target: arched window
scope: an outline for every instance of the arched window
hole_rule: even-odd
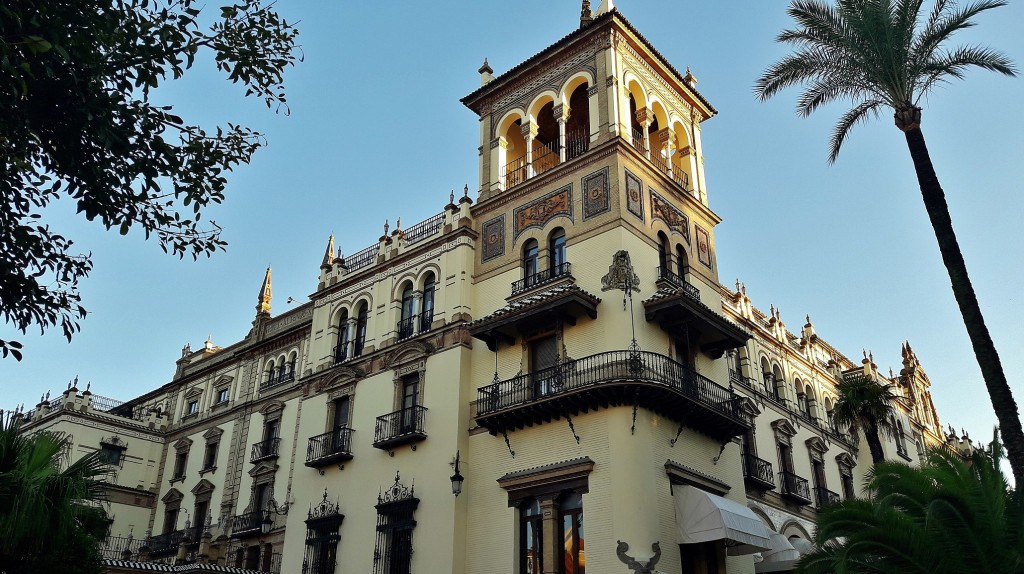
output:
[[[524,244],[523,251],[522,262],[524,278],[528,287],[532,285],[535,281],[539,270],[538,265],[539,253],[537,240],[531,239]]]
[[[420,331],[422,332],[429,331],[433,320],[435,292],[435,277],[433,273],[428,273],[425,279],[423,291],[422,308],[421,316],[422,320]]]
[[[773,375],[768,361],[766,358],[762,357],[760,365],[763,379],[764,391],[771,395],[775,386]]]
[[[552,276],[560,275],[566,271],[562,269],[566,261],[566,237],[564,229],[560,228],[556,228],[551,234],[549,238],[549,248],[550,264],[552,271]]]
[[[904,457],[908,456],[906,444],[906,440],[903,426],[901,421],[896,420],[893,427],[896,441],[897,451],[898,454]]]
[[[350,339],[348,320],[349,319],[347,310],[342,310],[338,323],[338,343],[334,350],[335,363],[339,363],[345,361],[348,356],[348,347]]]
[[[676,271],[680,278],[685,278],[688,270],[688,264],[684,249],[681,244],[677,244],[675,250],[676,251],[675,255]]]
[[[401,314],[397,329],[398,333],[398,339],[404,339],[410,337],[414,334],[414,303],[413,288],[411,283],[406,283],[401,296]]]
[[[785,380],[781,368],[777,364],[773,366],[773,378],[775,382],[774,388],[770,389],[770,391],[775,399],[781,401],[785,400],[785,394],[782,389],[785,385]]]
[[[658,247],[659,275],[663,278],[671,278],[671,271],[669,266],[670,254],[668,237],[663,232],[659,231],[658,234]]]
[[[589,150],[590,129],[588,83],[583,83],[575,88],[570,96],[569,103],[570,114],[566,127],[567,153],[567,159],[572,159]]]
[[[366,303],[361,303],[357,314],[355,340],[354,343],[353,356],[358,357],[362,355],[364,345],[367,333],[368,312]]]

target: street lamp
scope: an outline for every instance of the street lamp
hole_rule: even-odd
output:
[[[452,492],[457,497],[461,494],[463,485],[464,479],[460,472],[459,464],[460,460],[460,454],[458,450],[457,451],[454,464],[454,473],[450,478],[452,485]]]
[[[273,523],[269,511],[265,511],[264,517],[260,524],[262,534],[267,534],[271,531]]]

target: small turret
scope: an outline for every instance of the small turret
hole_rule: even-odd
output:
[[[334,237],[333,232],[329,237],[322,264],[321,265],[321,269],[328,270],[331,268],[334,262],[334,251],[335,253]]]
[[[265,277],[259,293],[256,309],[259,315],[269,315],[271,311],[272,287],[272,271],[269,265],[266,270]]]
[[[490,66],[486,57],[485,58],[482,66],[477,70],[481,77],[481,86],[487,85],[494,80],[493,70]]]

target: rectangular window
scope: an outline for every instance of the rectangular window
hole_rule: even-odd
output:
[[[338,399],[333,402],[333,420],[332,429],[336,429],[348,427],[349,423],[350,401],[350,396],[345,396]]]
[[[171,508],[167,508],[165,511],[163,529],[163,533],[169,533],[174,531],[176,527],[179,511],[179,507],[175,507]]]
[[[209,500],[200,500],[195,503],[194,516],[194,522],[193,526],[196,533],[202,533],[206,525],[209,512]]]
[[[413,515],[418,503],[417,498],[408,498],[394,502],[377,505],[378,513],[377,533],[374,554],[374,574],[410,574],[413,551],[413,530],[416,524]]]
[[[100,459],[102,463],[113,466],[120,466],[122,459],[123,449],[111,445],[101,444]]]
[[[793,473],[794,471],[794,467],[791,447],[788,445],[780,442],[778,445],[779,456],[779,460],[781,468],[784,472]]]
[[[402,379],[402,396],[401,435],[416,430],[416,411],[415,407],[419,404],[420,382],[418,373],[407,376]]]
[[[719,574],[719,565],[724,563],[724,546],[718,542],[707,542],[695,544],[680,544],[682,563],[681,574]]]
[[[556,380],[553,367],[557,366],[559,359],[556,337],[551,335],[530,341],[529,349],[530,369],[533,380],[533,391],[536,396],[545,395],[555,390],[553,384]]]
[[[560,511],[562,522],[562,529],[561,538],[564,542],[564,558],[561,565],[561,574],[585,574],[584,528],[583,517],[583,510],[581,505],[577,508],[566,509],[564,503]]]
[[[224,388],[217,391],[216,404],[219,404],[227,402],[229,398],[230,391],[228,388]]]
[[[219,443],[217,442],[211,442],[206,445],[204,455],[203,470],[213,469],[216,465],[217,454]]]
[[[181,451],[176,454],[174,464],[174,469],[172,477],[174,480],[183,478],[184,476],[187,461],[188,451]]]
[[[188,402],[187,409],[187,415],[193,415],[199,412],[199,400],[192,400]]]
[[[539,504],[536,499],[531,499],[527,504],[520,508],[520,566],[519,570],[520,574],[543,574],[543,538],[542,533],[543,519]]]
[[[842,472],[841,477],[844,498],[848,500],[855,498],[856,494],[855,495],[854,481],[851,473],[847,472]]]

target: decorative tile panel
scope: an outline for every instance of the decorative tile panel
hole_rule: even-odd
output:
[[[708,268],[712,268],[712,255],[711,251],[709,233],[697,224],[695,224],[695,232],[697,244],[697,250],[698,260]]]
[[[609,171],[606,167],[601,170],[586,176],[582,179],[583,201],[583,221],[601,214],[610,211]]]
[[[481,253],[482,263],[505,254],[505,218],[504,214],[484,223],[482,229],[482,239],[483,243]]]
[[[660,218],[668,225],[671,230],[682,234],[687,244],[690,244],[690,235],[688,218],[684,213],[651,188],[652,218]]]
[[[638,177],[625,169],[627,210],[635,215],[641,220],[645,220],[643,208],[643,186],[642,181]]]
[[[528,229],[536,227],[541,228],[549,221],[558,216],[566,216],[573,221],[572,187],[570,183],[556,191],[515,209],[513,213],[514,229],[514,239]]]

